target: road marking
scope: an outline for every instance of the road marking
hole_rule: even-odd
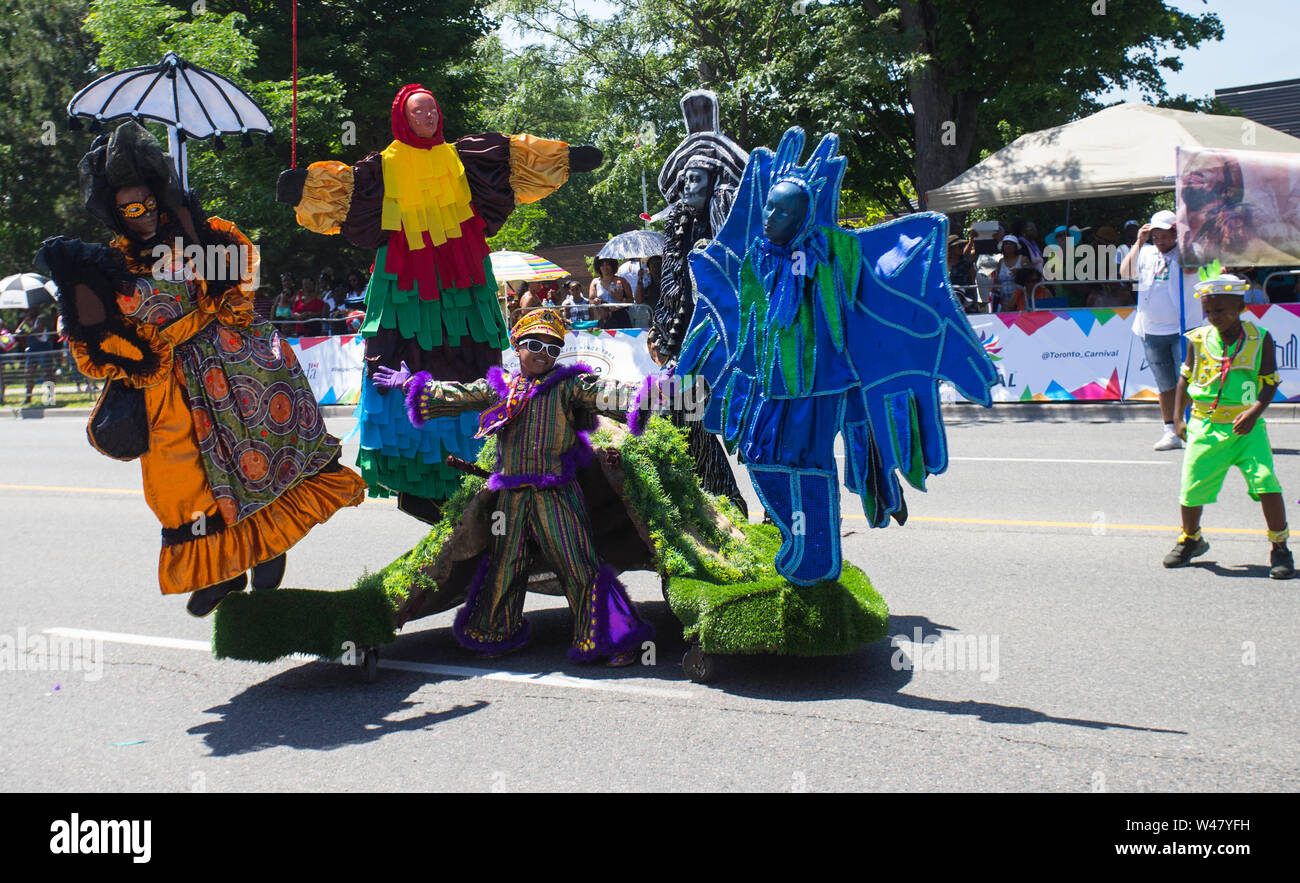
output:
[[[944,517],[909,516],[908,521],[1006,526],[1057,527],[1115,530],[1159,531],[1164,532],[1181,531],[1181,526],[1128,524],[1115,524],[1103,522],[1073,522]],[[1259,529],[1221,528],[1202,527],[1203,532],[1229,534],[1254,535],[1265,535],[1267,531]],[[842,518],[849,519],[866,520],[866,515],[844,514]]]
[[[380,668],[469,679],[480,679],[513,683],[669,698],[687,699],[696,698],[696,692],[622,683],[614,681],[587,679],[555,672],[547,673],[526,673],[467,666],[444,665],[392,659],[381,657],[377,663]],[[43,630],[45,634],[68,638],[212,653],[209,642],[186,639],[57,627]],[[294,654],[285,658],[306,661],[323,661],[318,657],[306,654]]]
[[[1130,465],[1146,465],[1150,464],[1165,465],[1181,465],[1172,460],[1127,460],[1093,459],[1037,458],[972,457],[950,457],[949,461],[982,462],[1034,463]]]
[[[146,636],[134,634],[67,628],[52,628],[43,630],[45,634],[62,637],[85,640],[101,640],[106,642],[210,652],[212,647],[206,642],[194,640],[164,637]]]

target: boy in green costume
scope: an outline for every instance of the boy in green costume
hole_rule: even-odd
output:
[[[1277,580],[1294,576],[1294,560],[1286,542],[1289,535],[1280,484],[1274,472],[1272,452],[1262,414],[1275,395],[1279,382],[1273,340],[1266,330],[1241,319],[1250,282],[1227,274],[1205,278],[1195,287],[1208,323],[1187,333],[1188,349],[1175,395],[1175,430],[1187,443],[1180,494],[1182,535],[1162,563],[1168,568],[1184,566],[1209,550],[1209,545],[1202,537],[1200,523],[1204,505],[1215,501],[1229,468],[1235,465],[1244,476],[1250,496],[1261,503],[1272,545],[1269,576]],[[1190,423],[1182,418],[1189,400],[1193,408]]]

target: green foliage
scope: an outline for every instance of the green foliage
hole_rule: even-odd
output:
[[[797,11],[791,4],[740,0],[627,0],[608,21],[580,13],[565,0],[505,0],[500,5],[507,19],[547,35],[552,43],[542,56],[600,103],[613,130],[632,131],[640,121],[654,121],[665,151],[681,136],[677,99],[689,89],[707,87],[720,94],[724,129],[744,147],[773,146],[786,126],[799,123],[814,137],[828,130],[839,133],[850,162],[846,186],[890,210],[910,210],[916,202],[906,188],[922,192],[955,176],[981,149],[1001,147],[1009,131],[998,126],[1006,120],[1015,134],[1068,121],[1098,109],[1096,97],[1112,87],[1139,86],[1153,101],[1166,98],[1162,73],[1181,64],[1166,53],[1223,36],[1217,16],[1185,14],[1161,0],[1114,1],[1109,15],[1093,15],[1091,3],[1056,4],[1018,0],[996,4],[973,4],[965,0],[868,0],[852,3],[812,3]],[[939,144],[944,122],[955,125],[955,143]]]
[[[244,33],[248,20],[240,13],[192,15],[189,10],[167,5],[159,0],[92,0],[84,28],[100,46],[97,67],[104,72],[157,63],[164,51],[170,50],[190,62],[233,78],[256,62],[257,47]]]
[[[840,578],[805,587],[789,583],[772,569],[750,582],[722,585],[686,578],[673,579],[666,592],[671,609],[684,625],[684,637],[699,643],[704,652],[718,654],[775,654],[801,656],[819,656],[845,654],[887,635],[889,619],[888,606],[861,570],[846,562]],[[745,532],[773,556],[780,543],[778,530],[770,525],[744,525]]]
[[[89,239],[97,235],[96,226],[84,211],[77,190],[75,166],[85,150],[85,140],[64,128],[66,102],[94,78],[89,72],[97,54],[91,40],[79,30],[88,8],[87,0],[0,0],[0,82],[0,116],[4,121],[4,135],[0,139],[0,275],[35,270],[31,259],[43,238],[63,232]]]

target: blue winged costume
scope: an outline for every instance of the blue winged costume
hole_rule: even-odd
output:
[[[828,133],[803,165],[804,131],[796,126],[786,131],[775,154],[762,147],[751,152],[733,207],[715,240],[690,252],[698,300],[676,369],[679,375],[702,375],[713,390],[703,417],[704,429],[719,435],[747,468],[763,504],[783,534],[776,569],[793,583],[809,585],[841,575],[839,477],[834,457],[834,437],[844,437],[845,485],[861,497],[870,526],[881,527],[907,516],[897,472],[922,491],[926,476],[943,472],[949,465],[937,381],[949,380],[965,398],[988,405],[997,373],[953,295],[946,273],[947,217],[924,212],[859,231],[837,226],[839,193],[847,160],[838,155],[838,137]],[[807,212],[792,239],[780,246],[764,235],[764,210],[772,187],[791,184],[807,196]]]

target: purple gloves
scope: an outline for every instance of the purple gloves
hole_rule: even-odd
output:
[[[377,388],[384,389],[405,389],[413,378],[406,363],[403,361],[399,370],[395,370],[385,366],[379,366],[372,373],[372,379]]]

